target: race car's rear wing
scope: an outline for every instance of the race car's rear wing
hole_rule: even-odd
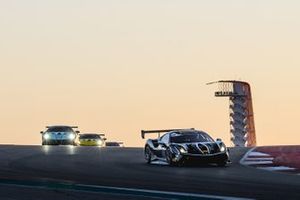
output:
[[[77,127],[79,126],[61,126],[64,127],[69,127],[75,129],[79,128]],[[46,126],[47,130],[49,128],[55,127],[59,127],[57,126]]]
[[[173,131],[188,130],[194,130],[194,128],[190,128],[186,129],[173,129],[157,130],[141,130],[141,136],[144,140],[145,138],[145,134],[157,133],[159,138],[160,136],[161,135],[159,134]]]

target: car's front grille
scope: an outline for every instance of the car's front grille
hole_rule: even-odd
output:
[[[215,143],[210,143],[206,144],[210,150],[210,153],[218,153],[219,151],[219,146]]]
[[[195,144],[190,144],[186,146],[188,147],[188,153],[195,154],[197,154],[202,153],[200,151]]]
[[[210,148],[209,150],[208,146],[202,144],[198,144],[199,149],[200,149],[203,154],[207,154],[210,153]]]
[[[217,144],[215,143],[207,143],[203,144],[200,143],[196,144],[189,144],[187,145],[188,149],[188,153],[195,154],[212,154],[217,153],[219,152],[219,148]]]

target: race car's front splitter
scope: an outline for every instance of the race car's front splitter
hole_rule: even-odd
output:
[[[73,145],[74,143],[74,141],[70,140],[49,140],[45,141],[45,144],[48,145]]]
[[[206,163],[212,163],[227,162],[229,160],[229,156],[227,152],[223,152],[225,153],[209,154],[204,154],[206,155],[200,154],[183,154],[181,158],[188,162]]]

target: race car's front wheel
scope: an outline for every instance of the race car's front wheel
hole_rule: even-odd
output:
[[[177,157],[173,154],[170,147],[169,146],[166,150],[166,160],[170,166],[177,166],[179,167],[184,165],[184,161],[181,155],[177,155]]]
[[[169,147],[168,149],[167,147],[166,152],[166,159],[167,163],[171,166],[175,165],[175,161],[174,163],[172,153]]]
[[[146,146],[145,149],[144,153],[145,159],[148,165],[149,163],[150,165],[152,158],[152,152],[149,146]]]

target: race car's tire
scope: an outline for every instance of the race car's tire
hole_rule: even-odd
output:
[[[152,152],[150,147],[148,146],[146,146],[144,152],[145,159],[148,165],[149,164],[150,164],[152,160]]]
[[[170,147],[169,146],[166,150],[166,159],[169,165],[171,166],[175,166],[180,167],[184,165],[184,159],[182,158],[176,161],[173,160],[174,156],[172,152]]]
[[[176,164],[177,163],[173,161],[173,157],[172,153],[170,149],[170,148],[169,146],[166,150],[166,159],[167,163],[171,166],[175,166]]]

